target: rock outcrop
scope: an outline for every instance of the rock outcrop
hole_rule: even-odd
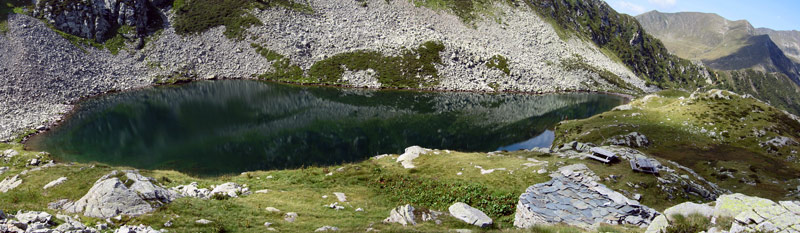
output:
[[[221,197],[238,197],[242,195],[247,195],[251,194],[249,188],[243,186],[232,182],[221,184],[216,186],[212,185],[210,190],[206,188],[199,188],[197,182],[193,182],[187,185],[182,185],[170,188],[170,190],[175,192],[183,196],[197,198],[208,199],[216,196]]]
[[[399,206],[390,211],[390,216],[383,220],[384,223],[396,223],[404,225],[402,226],[412,225],[416,225],[419,220],[424,222],[429,221],[433,221],[437,224],[441,224],[441,222],[438,218],[445,213],[442,212],[429,210],[430,211],[421,211],[416,209],[412,206],[408,204],[401,206]],[[355,211],[359,211],[358,209]]]
[[[450,215],[464,222],[480,227],[487,227],[493,225],[493,220],[481,211],[466,204],[461,202],[457,202],[452,205],[448,208]]]
[[[748,196],[741,194],[722,195],[717,199],[714,211],[715,216],[723,216],[734,217],[734,221],[729,232],[733,233],[761,231],[762,232],[796,232],[800,231],[800,201],[781,201],[777,203],[767,199]]]
[[[428,153],[431,149],[427,149],[417,146],[412,146],[407,148],[406,148],[403,154],[398,157],[396,161],[399,163],[401,163],[404,168],[409,169],[417,167],[413,164],[413,160],[418,157],[419,157],[420,154],[424,154]]]
[[[415,217],[414,212],[414,207],[408,204],[405,205],[396,207],[396,208],[390,211],[390,216],[382,221],[385,223],[398,223],[404,226],[409,225],[416,225]]]
[[[167,1],[159,0],[105,0],[71,1],[37,0],[35,6],[34,15],[47,21],[56,28],[67,33],[81,37],[95,40],[102,42],[116,34],[116,29],[122,26],[131,26],[136,28],[137,36],[141,37],[149,31],[162,27],[163,21],[159,7],[164,7]]]
[[[136,216],[151,212],[156,208],[172,201],[181,195],[154,184],[155,181],[151,178],[145,177],[134,171],[115,171],[100,178],[88,192],[83,197],[76,201],[64,204],[61,208],[72,213],[82,213],[87,216],[101,218],[108,218],[120,215]]]
[[[52,181],[47,184],[43,186],[43,190],[44,188],[45,190],[61,184],[67,181],[68,178],[66,177],[61,177],[57,179]]]
[[[637,132],[633,132],[626,135],[618,135],[608,139],[606,143],[614,145],[627,146],[633,148],[638,148],[650,146],[650,142],[646,136]]]
[[[521,228],[530,228],[537,224],[549,224],[562,223],[587,228],[597,223],[618,224],[628,224],[640,226],[647,226],[659,213],[652,209],[626,197],[622,194],[597,183],[598,178],[583,163],[559,168],[559,172],[552,174],[553,180],[531,186],[520,196],[515,217],[514,226]]]
[[[0,232],[9,233],[94,233],[101,232],[97,229],[92,227],[88,227],[83,223],[72,217],[64,215],[58,215],[54,218],[51,214],[45,212],[31,211],[20,211],[15,215],[6,216],[0,210]],[[129,233],[130,231],[117,231],[120,232]],[[144,232],[146,231],[131,231],[133,232]],[[63,222],[59,225],[57,225],[58,222]]]
[[[718,198],[714,207],[705,204],[685,203],[680,204],[667,209],[668,217],[660,216],[647,228],[647,233],[660,233],[670,225],[669,219],[676,214],[686,216],[693,214],[699,214],[711,219],[728,218],[733,218],[733,222],[728,232],[732,233],[747,232],[800,232],[800,201],[781,201],[777,203],[767,199],[739,194],[735,194],[723,195]],[[710,228],[708,232],[712,232]]]
[[[21,184],[23,180],[19,179],[19,175],[16,175],[12,177],[8,177],[1,181],[0,182],[0,193],[5,193],[15,188]]]

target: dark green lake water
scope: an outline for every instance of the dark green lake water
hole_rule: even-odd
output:
[[[96,162],[147,169],[171,169],[202,176],[257,170],[291,168],[314,165],[326,165],[357,161],[383,153],[401,153],[407,146],[418,145],[423,147],[468,151],[514,150],[550,146],[553,139],[551,128],[560,120],[585,118],[608,110],[626,101],[620,97],[600,94],[575,94],[541,95],[413,92],[409,91],[383,91],[285,85],[265,82],[240,80],[223,80],[192,83],[178,86],[164,86],[101,96],[83,101],[61,125],[28,141],[27,146],[36,150],[47,151],[63,161]]]

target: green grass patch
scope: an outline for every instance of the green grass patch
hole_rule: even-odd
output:
[[[587,63],[584,57],[578,54],[573,54],[573,57],[567,58],[561,60],[561,67],[569,71],[574,71],[581,70],[597,74],[604,80],[613,85],[620,88],[642,93],[641,89],[640,89],[626,82],[621,78],[617,75],[605,69],[596,67]]]
[[[508,66],[508,59],[503,56],[498,54],[493,56],[486,65],[490,68],[496,69],[501,71],[507,75],[510,75],[510,70]]]
[[[664,231],[666,233],[678,233],[697,232],[701,232],[707,230],[711,224],[709,219],[704,216],[697,214],[692,215],[688,216],[685,216],[678,214],[671,216],[673,221],[671,223]]]
[[[501,191],[494,191],[484,185],[469,182],[459,181],[452,181],[429,179],[422,178],[411,175],[406,175],[402,176],[381,176],[374,180],[373,185],[377,187],[380,191],[392,197],[393,201],[399,203],[415,203],[431,208],[443,210],[448,208],[452,203],[459,202],[463,202],[469,205],[482,210],[488,215],[493,218],[497,218],[514,214],[516,204],[519,194],[513,192]]]
[[[364,50],[339,54],[317,62],[308,70],[308,74],[304,76],[304,70],[297,65],[292,64],[288,58],[259,44],[250,44],[256,51],[272,63],[273,71],[258,76],[263,79],[278,81],[303,83],[344,84],[341,80],[346,71],[362,71],[371,70],[375,71],[377,80],[385,87],[406,88],[423,88],[437,85],[439,80],[438,71],[435,66],[442,63],[440,54],[444,49],[442,42],[430,41],[424,43],[417,48],[411,49],[404,49],[399,56],[386,56],[376,51]]]
[[[474,25],[475,22],[483,16],[493,16],[495,13],[493,7],[495,3],[503,3],[512,6],[514,5],[512,0],[413,0],[413,3],[418,7],[422,6],[437,10],[446,10],[460,18],[464,23]]]
[[[177,34],[184,35],[194,34],[203,32],[211,28],[224,25],[226,29],[223,34],[230,39],[241,40],[245,39],[247,27],[256,26],[260,26],[264,24],[249,11],[256,8],[265,9],[276,7],[282,7],[292,10],[305,13],[313,13],[313,11],[308,5],[297,3],[291,0],[272,0],[268,1],[246,0],[226,0],[222,1],[210,0],[178,0],[173,3],[173,11],[177,13],[174,25]]]
[[[439,79],[438,71],[434,65],[442,63],[440,54],[445,48],[443,43],[436,41],[429,41],[424,43],[417,48],[403,50],[399,56],[386,56],[378,52],[365,50],[340,54],[318,62],[313,65],[309,71],[310,77],[324,83],[334,83],[341,79],[346,69],[352,71],[362,71],[370,69],[374,70],[377,74],[377,78],[383,86],[387,87],[410,88],[416,88],[429,87],[438,84]]]
[[[0,34],[1,34],[5,35],[9,30],[8,26],[8,22],[5,20],[1,21],[0,22]]]
[[[291,60],[284,56],[274,51],[268,49],[257,44],[254,43],[250,45],[256,50],[256,52],[265,57],[268,61],[272,62],[273,71],[272,72],[259,75],[259,78],[269,80],[291,82],[296,82],[304,80],[304,71],[299,66],[291,64]]]

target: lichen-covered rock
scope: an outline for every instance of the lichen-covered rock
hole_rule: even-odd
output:
[[[87,216],[101,218],[108,218],[120,215],[125,215],[136,216],[151,212],[157,207],[170,202],[180,196],[176,193],[165,189],[164,188],[154,184],[152,179],[140,175],[134,171],[127,171],[121,172],[115,171],[100,178],[88,192],[81,198],[74,202],[69,202],[63,205],[62,209],[74,213],[82,213]]]
[[[750,210],[756,208],[760,208],[773,206],[775,203],[771,200],[758,197],[754,197],[745,195],[744,194],[736,193],[737,194],[722,195],[717,198],[715,207],[714,208],[714,215],[718,217],[735,217],[741,213],[745,211]]]
[[[620,193],[612,190],[603,185],[596,182],[597,179],[593,172],[580,163],[562,168],[559,172],[552,174],[553,180],[531,186],[521,195],[517,204],[514,225],[519,228],[529,228],[539,224],[551,224],[562,223],[587,228],[598,223],[617,224],[627,224],[641,226],[647,226],[659,213],[652,209],[626,197]]]
[[[758,231],[763,232],[800,232],[800,212],[797,211],[800,209],[800,202],[796,201],[782,201],[778,203],[765,199],[744,196],[735,194],[735,198],[730,195],[720,197],[720,199],[725,198],[723,206],[728,208],[714,209],[723,212],[720,214],[725,214],[734,213],[739,210],[743,210],[735,216],[734,221],[729,232],[733,233]],[[746,209],[741,206],[751,204]],[[720,205],[719,199],[716,205]]]
[[[409,225],[416,225],[415,217],[414,212],[414,207],[408,204],[401,206],[399,206],[390,211],[390,216],[382,221],[385,223],[398,223],[404,226]]]
[[[493,220],[481,211],[466,204],[461,202],[456,202],[448,208],[450,215],[464,222],[480,227],[487,227],[493,225]]]

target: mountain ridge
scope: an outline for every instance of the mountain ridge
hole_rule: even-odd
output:
[[[729,20],[717,14],[712,13],[690,12],[664,13],[656,11],[651,11],[636,16],[637,20],[646,28],[648,32],[661,39],[669,50],[679,56],[687,59],[700,60],[712,68],[722,70],[756,69],[766,72],[780,72],[787,75],[796,83],[800,84],[800,69],[795,61],[783,52],[783,48],[773,41],[771,36],[761,33],[746,20]],[[792,43],[786,42],[785,46]]]

